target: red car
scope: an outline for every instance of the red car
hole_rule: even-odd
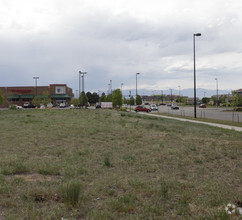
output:
[[[200,106],[198,107],[202,108],[206,108],[206,105],[204,104],[200,104]]]
[[[137,112],[141,111],[146,112],[150,112],[151,110],[143,106],[136,106],[135,111]]]

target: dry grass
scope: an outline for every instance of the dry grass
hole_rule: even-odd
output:
[[[126,113],[102,109],[97,110],[50,110],[0,111],[0,129],[1,133],[0,144],[0,219],[59,219],[63,218],[68,219],[229,219],[224,208],[227,203],[241,201],[241,152],[242,134],[238,132],[225,130],[208,126],[138,115],[134,113]],[[77,204],[73,206],[67,205],[63,197],[63,188],[71,182],[77,182],[81,184],[81,189]],[[236,214],[231,217],[238,220],[240,215]]]

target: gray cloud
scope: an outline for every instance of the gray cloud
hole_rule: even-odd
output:
[[[214,88],[214,76],[219,78],[221,87],[237,89],[241,87],[242,81],[240,76],[242,69],[242,45],[241,41],[242,33],[240,29],[242,22],[242,16],[239,9],[242,4],[238,0],[232,2],[224,1],[194,1],[191,5],[189,1],[175,1],[161,5],[158,0],[153,2],[157,7],[147,5],[142,1],[135,12],[131,3],[124,4],[118,0],[121,9],[113,8],[106,1],[102,1],[96,5],[91,1],[73,1],[73,5],[63,0],[59,4],[53,0],[50,5],[46,0],[42,5],[39,0],[36,8],[34,4],[25,12],[28,14],[27,18],[14,19],[13,4],[5,5],[5,16],[9,12],[13,19],[0,22],[0,45],[2,53],[0,55],[0,64],[1,86],[16,85],[30,85],[34,83],[32,77],[37,74],[40,78],[39,83],[45,85],[51,83],[66,83],[74,89],[78,89],[78,70],[87,71],[86,82],[86,89],[91,91],[106,90],[111,78],[115,87],[120,87],[120,83],[124,83],[124,88],[132,90],[135,86],[135,73],[140,71],[139,82],[139,87],[149,89],[159,89],[176,87],[180,85],[184,88],[193,87],[193,33],[201,32],[202,36],[196,39],[196,44],[198,84],[209,89]],[[30,14],[30,9],[34,9]]]

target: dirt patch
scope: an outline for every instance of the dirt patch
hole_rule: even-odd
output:
[[[17,174],[13,176],[17,178],[22,178],[26,181],[32,182],[39,181],[51,181],[55,180],[60,179],[60,176],[45,175],[37,174]]]

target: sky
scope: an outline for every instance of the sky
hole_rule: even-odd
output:
[[[233,90],[242,88],[242,0],[115,0],[5,0],[0,0],[0,86],[35,86],[34,76],[39,76],[38,85],[43,86],[51,84],[66,84],[75,91],[79,89],[79,71],[86,72],[85,78],[85,91],[98,92],[96,91],[106,92],[110,88],[109,84],[112,79],[112,89],[120,88],[123,82],[122,90],[136,89],[136,73],[140,73],[137,77],[138,90],[157,91],[174,89],[175,91],[190,89],[194,87],[193,37],[195,33],[201,33],[200,37],[195,37],[196,49],[196,87],[208,90],[216,90],[217,82],[219,90]]]

